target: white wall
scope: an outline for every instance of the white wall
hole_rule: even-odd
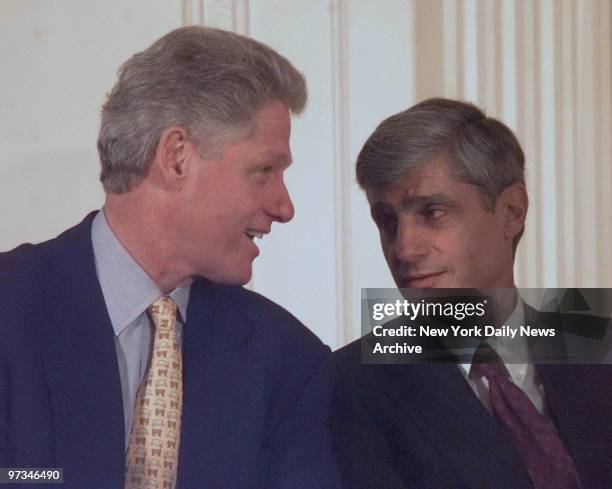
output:
[[[430,95],[445,95],[471,99],[515,127],[527,151],[532,209],[518,264],[520,287],[612,286],[609,272],[612,268],[610,109],[610,5],[608,0],[511,2],[487,0],[315,0],[105,0],[0,0],[0,49],[3,71],[0,83],[2,114],[0,121],[0,251],[26,241],[37,242],[56,235],[102,204],[96,149],[99,108],[121,62],[174,27],[200,22],[241,32],[267,43],[289,57],[307,76],[311,98],[307,112],[294,122],[292,143],[295,160],[286,177],[297,210],[292,223],[274,226],[273,233],[262,242],[262,254],[255,262],[252,287],[288,308],[332,347],[339,346],[358,336],[360,288],[392,286],[363,195],[354,183],[353,163],[364,140],[382,119]]]
[[[50,238],[79,221],[89,211],[100,207],[104,197],[98,181],[98,160],[96,148],[99,113],[106,91],[112,87],[118,65],[133,53],[150,43],[166,31],[181,25],[180,4],[163,0],[109,0],[104,2],[71,0],[0,0],[0,58],[2,62],[0,136],[1,163],[0,170],[0,249],[5,250],[25,241],[36,242]]]

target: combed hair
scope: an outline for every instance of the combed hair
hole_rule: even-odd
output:
[[[386,190],[395,188],[416,169],[438,158],[447,161],[453,174],[460,180],[478,186],[486,208],[492,211],[501,192],[511,184],[524,181],[524,154],[513,132],[503,123],[487,116],[477,107],[469,103],[441,98],[433,98],[424,101],[383,121],[367,140],[357,158],[356,171],[358,184],[365,190]]]
[[[98,147],[101,163],[101,181],[106,192],[120,194],[128,191],[145,178],[161,135],[166,128],[177,125],[184,127],[204,158],[217,155],[223,144],[233,137],[251,128],[255,114],[272,99],[282,101],[294,115],[302,112],[308,99],[305,78],[288,60],[267,46],[247,37],[222,30],[197,26],[175,29],[158,40],[146,50],[136,54],[121,66],[118,72],[118,80],[112,89],[102,109]]]
[[[493,212],[498,198],[504,189],[515,183],[524,183],[525,160],[523,150],[511,129],[498,120],[488,117],[475,105],[460,101],[442,98],[431,98],[388,118],[381,123],[367,140],[357,158],[356,169],[357,181],[363,190],[383,191],[397,188],[413,171],[437,159],[447,162],[452,173],[461,181],[477,186],[485,208]],[[523,231],[512,240],[515,253]]]

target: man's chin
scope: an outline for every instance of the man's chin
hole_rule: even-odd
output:
[[[210,272],[202,275],[213,282],[225,285],[240,286],[247,284],[252,279],[252,265],[241,269],[225,270],[218,272]]]

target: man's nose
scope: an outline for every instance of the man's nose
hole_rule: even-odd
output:
[[[406,223],[400,222],[397,229],[397,234],[394,243],[394,253],[396,258],[402,262],[414,262],[426,255],[427,248],[427,239],[423,231],[416,226]]]
[[[294,215],[294,207],[287,188],[281,176],[275,189],[273,197],[270,202],[267,211],[273,218],[275,220],[282,223],[286,223],[292,219]]]

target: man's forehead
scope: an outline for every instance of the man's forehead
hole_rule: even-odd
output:
[[[367,189],[366,194],[371,206],[379,202],[392,202],[421,203],[433,200],[449,200],[452,187],[462,182],[451,173],[447,164],[438,161],[434,161],[419,166],[407,172],[391,187],[380,189]]]
[[[230,157],[239,156],[249,161],[254,164],[261,164],[272,165],[286,168],[292,164],[292,153],[289,145],[284,143],[255,141],[252,137],[247,137],[224,145],[221,154],[225,157]]]

